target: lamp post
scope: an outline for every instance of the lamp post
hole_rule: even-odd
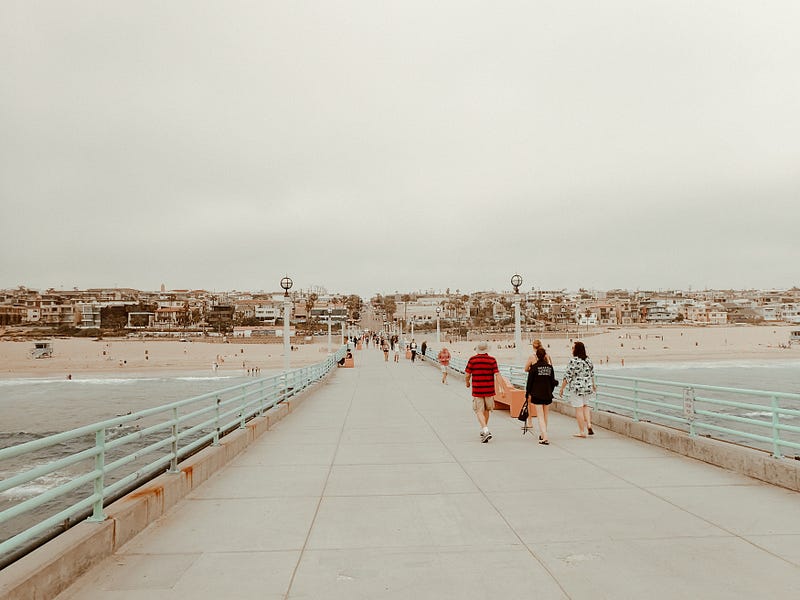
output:
[[[437,348],[440,344],[440,318],[441,308],[437,306],[436,311],[436,336]]]
[[[290,331],[289,326],[291,315],[291,300],[289,296],[289,290],[292,287],[293,283],[292,279],[286,276],[279,281],[281,286],[284,290],[284,321],[283,326],[284,348],[284,371],[286,375],[288,373],[290,362]]]
[[[416,316],[412,316],[411,323],[411,335],[412,341],[414,338],[414,329],[416,318]]]
[[[328,354],[331,354],[332,337],[331,326],[331,321],[332,309],[330,306],[327,308],[328,326]]]
[[[515,334],[516,361],[518,365],[523,364],[523,358],[521,332],[521,318],[520,311],[519,288],[522,282],[522,277],[518,274],[514,274],[511,278],[511,283],[514,288],[515,297],[514,302]]]

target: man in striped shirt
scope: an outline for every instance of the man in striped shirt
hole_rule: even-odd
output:
[[[472,387],[473,409],[481,427],[480,437],[483,443],[487,442],[493,437],[488,428],[489,414],[494,408],[495,383],[501,391],[501,396],[505,395],[503,388],[499,383],[499,371],[496,359],[488,354],[488,344],[484,342],[479,342],[476,348],[477,354],[471,357],[466,366],[466,388]]]

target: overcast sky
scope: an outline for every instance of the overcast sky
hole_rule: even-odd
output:
[[[104,287],[275,290],[286,272],[300,289],[314,285],[363,294],[432,289],[508,289],[511,274],[521,273],[524,288],[704,288],[789,287],[800,282],[800,1],[721,0],[381,1],[19,1],[0,2],[0,287]]]

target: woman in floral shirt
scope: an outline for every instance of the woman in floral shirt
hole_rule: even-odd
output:
[[[569,399],[571,406],[575,408],[576,419],[579,427],[579,433],[573,436],[583,438],[594,434],[591,425],[591,417],[589,401],[593,400],[596,392],[596,384],[592,362],[588,359],[584,344],[580,342],[575,342],[572,351],[573,356],[566,367],[562,385],[558,397],[563,398],[564,388],[569,386]]]

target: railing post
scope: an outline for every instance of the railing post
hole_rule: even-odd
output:
[[[265,411],[264,412],[265,396],[264,381],[262,378],[259,383],[259,416],[263,416]]]
[[[178,466],[177,468],[178,460],[178,408],[174,406],[172,413],[173,424],[171,429],[172,433],[172,455],[169,468],[168,473],[174,474],[178,473]]]
[[[240,401],[240,429],[244,429],[246,426],[246,393],[247,392],[243,391]]]
[[[212,443],[213,446],[219,446],[220,431],[220,427],[219,423],[220,419],[220,406],[221,400],[219,396],[216,397],[215,418],[215,431]]]
[[[94,480],[94,489],[95,501],[93,505],[93,514],[88,520],[94,522],[102,522],[107,518],[103,511],[104,489],[105,444],[105,429],[99,429],[95,435],[95,444],[97,452],[95,456],[95,469],[98,473]]]
[[[634,380],[633,393],[633,421],[637,422],[639,421],[638,410],[638,380]]]
[[[695,395],[694,388],[688,387],[683,389],[683,407],[684,415],[688,422],[689,428],[689,437],[697,437],[695,424],[696,414],[694,402],[695,402]]]
[[[772,426],[773,448],[773,457],[778,458],[782,458],[782,453],[780,447],[780,431],[779,427],[780,423],[779,414],[779,404],[777,396],[772,396]]]

